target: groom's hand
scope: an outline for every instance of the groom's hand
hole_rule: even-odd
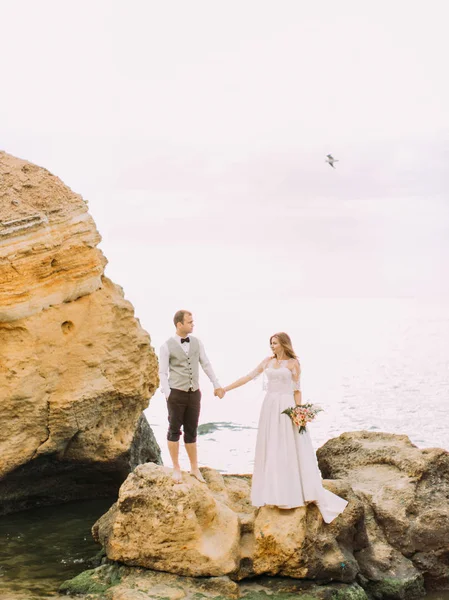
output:
[[[214,396],[218,396],[221,400],[223,398],[226,392],[222,389],[224,388],[216,388],[214,391]]]

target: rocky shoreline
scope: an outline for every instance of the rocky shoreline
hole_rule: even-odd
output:
[[[87,593],[88,597],[115,600],[134,600],[153,597],[182,598],[259,597],[296,598],[401,599],[423,598],[428,590],[449,590],[449,452],[438,449],[419,450],[404,436],[380,433],[355,432],[330,440],[318,452],[320,468],[327,478],[324,482],[326,487],[349,501],[348,508],[332,523],[326,526],[315,504],[290,510],[281,510],[274,507],[253,508],[249,502],[250,476],[222,475],[212,469],[202,468],[206,486],[185,473],[182,485],[172,483],[170,469],[152,464],[139,465],[120,488],[118,500],[93,527],[94,538],[102,544],[105,553],[104,564],[63,584],[64,593]]]

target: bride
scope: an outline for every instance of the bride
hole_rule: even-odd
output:
[[[289,509],[302,506],[312,502],[316,503],[325,522],[329,523],[342,513],[348,502],[322,487],[322,480],[309,432],[298,433],[298,429],[287,415],[281,414],[284,409],[302,403],[300,387],[300,365],[293,349],[290,337],[282,331],[271,336],[270,345],[273,355],[265,359],[250,374],[223,388],[226,392],[242,386],[264,372],[267,380],[266,393],[262,406],[259,421],[252,483],[251,500],[254,506],[274,505],[282,509]]]

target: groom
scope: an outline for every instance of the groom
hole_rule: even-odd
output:
[[[169,428],[167,436],[169,453],[173,464],[173,479],[178,483],[182,481],[182,476],[179,461],[179,441],[182,426],[184,434],[184,441],[191,467],[191,474],[201,482],[205,481],[198,467],[196,438],[200,410],[201,392],[199,388],[199,364],[214,386],[214,394],[222,399],[225,394],[217,379],[200,340],[190,335],[193,331],[194,323],[192,313],[185,310],[178,310],[174,316],[174,323],[176,330],[176,334],[164,343],[160,350],[159,373],[162,391],[166,398],[168,411]]]

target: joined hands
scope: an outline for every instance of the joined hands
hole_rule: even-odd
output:
[[[214,396],[218,396],[221,399],[225,396],[226,392],[223,388],[216,388],[214,391]]]

